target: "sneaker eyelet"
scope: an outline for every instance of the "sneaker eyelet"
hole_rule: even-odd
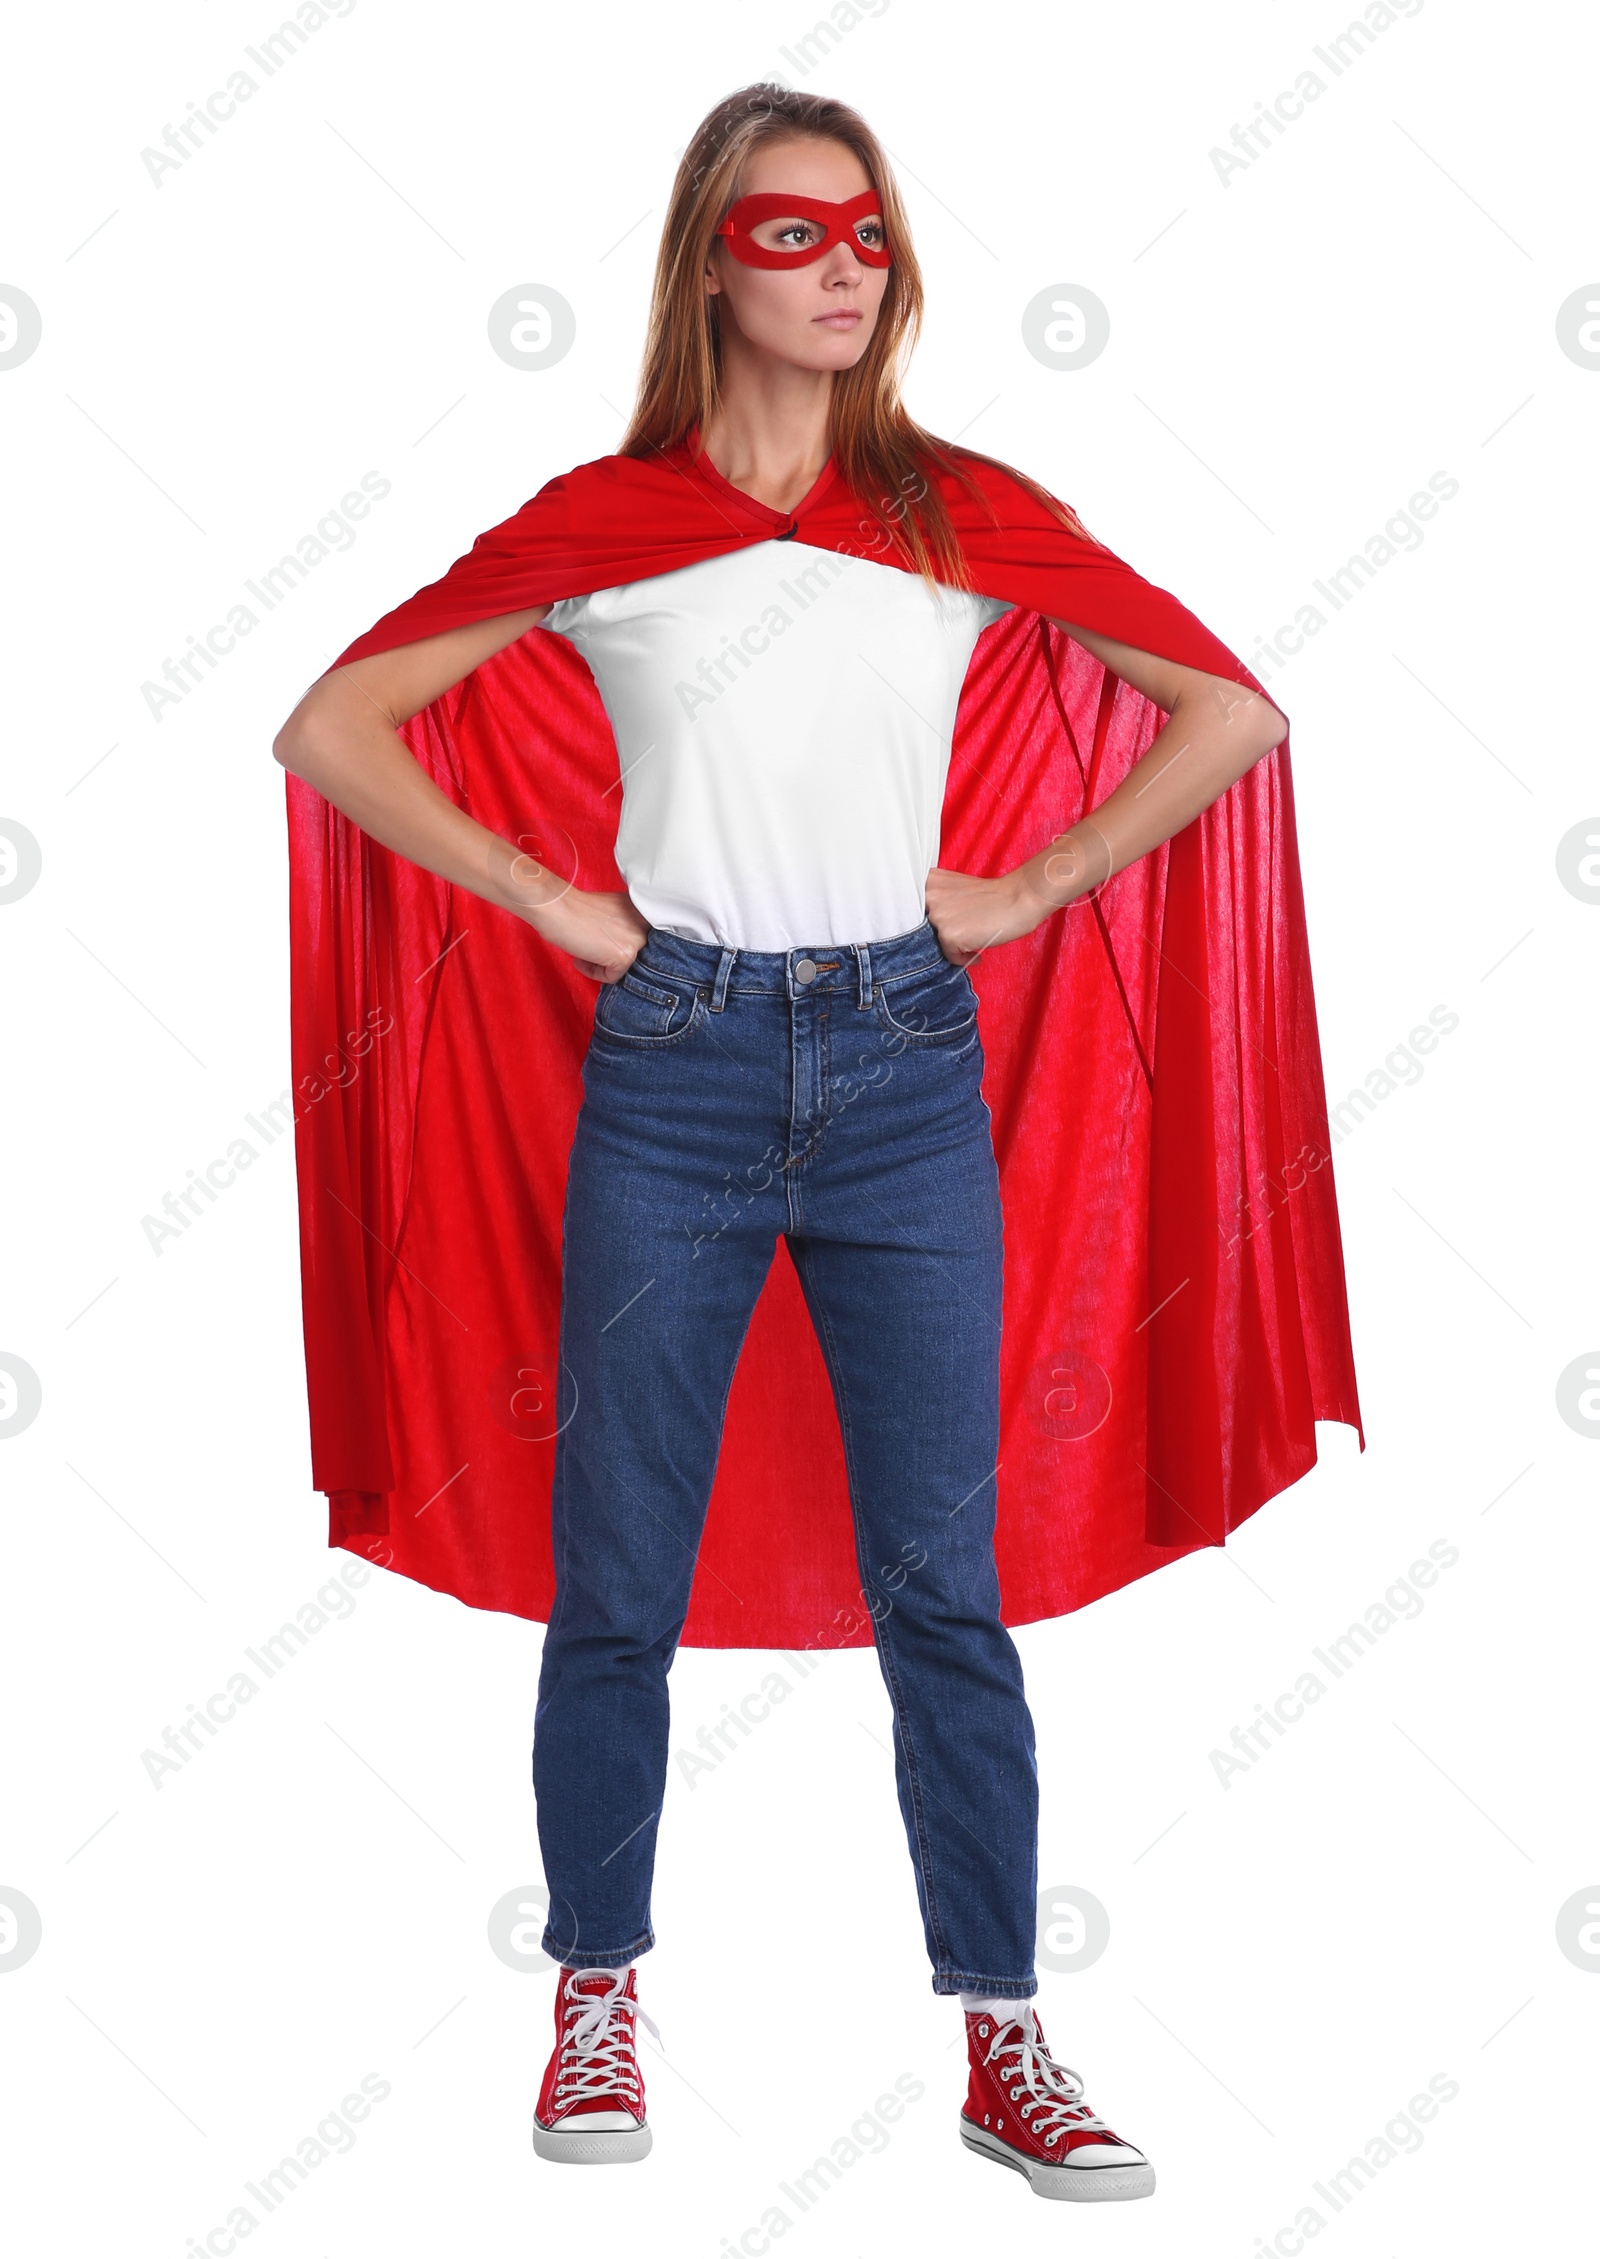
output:
[[[1058,2137],[1058,2131],[1050,2131],[1045,2134],[1043,2138],[1047,2145],[1054,2145]]]
[[[987,2023],[980,2023],[978,2028],[980,2036],[987,2037],[989,2028]]]

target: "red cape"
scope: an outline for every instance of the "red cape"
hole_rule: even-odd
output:
[[[974,967],[1007,1238],[996,1556],[1007,1624],[1062,1615],[1224,1535],[1316,1462],[1315,1419],[1360,1425],[1285,740],[1164,847]],[[546,1621],[553,1594],[550,1522],[562,1207],[596,986],[523,923],[381,848],[292,774],[288,780],[295,1113],[313,1481],[330,1499],[330,1539],[473,1605]],[[1106,798],[1166,718],[1043,614],[1259,689],[1255,677],[1173,597],[1059,522],[1000,469],[972,466],[998,522],[952,478],[941,485],[979,590],[1017,606],[981,636],[962,693],[944,806],[941,865],[985,875],[1013,868]],[[684,1643],[707,1646],[867,1645],[873,1628],[859,1595],[842,1449],[824,1364],[781,1240],[734,1381]],[[843,480],[826,473],[792,518],[745,497],[684,443],[654,462],[607,456],[560,477],[342,653],[336,665],[478,619],[659,574],[795,529],[796,570],[806,547],[885,556]],[[567,641],[534,628],[404,725],[402,739],[456,803],[588,888],[616,889],[617,749],[590,672]]]

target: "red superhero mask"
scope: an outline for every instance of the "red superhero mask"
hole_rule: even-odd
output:
[[[839,241],[847,242],[860,261],[875,267],[888,267],[891,263],[877,190],[869,189],[844,202],[829,202],[798,194],[762,192],[737,199],[716,232],[742,264],[768,268],[784,268],[812,263]],[[772,248],[755,242],[750,231],[755,225],[776,218],[804,220],[823,230],[816,240],[794,248]],[[878,247],[862,242],[857,230],[870,216],[885,239]]]

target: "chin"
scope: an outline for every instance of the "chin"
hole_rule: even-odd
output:
[[[784,357],[803,367],[820,370],[843,370],[853,367],[865,354],[872,334],[870,325],[862,325],[850,332],[825,332],[809,335],[788,350],[778,348]]]

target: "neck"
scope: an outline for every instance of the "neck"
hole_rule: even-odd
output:
[[[805,369],[755,350],[729,325],[725,328],[719,400],[701,431],[702,446],[717,471],[732,484],[776,510],[791,510],[815,484],[831,454],[830,424],[832,371]]]

